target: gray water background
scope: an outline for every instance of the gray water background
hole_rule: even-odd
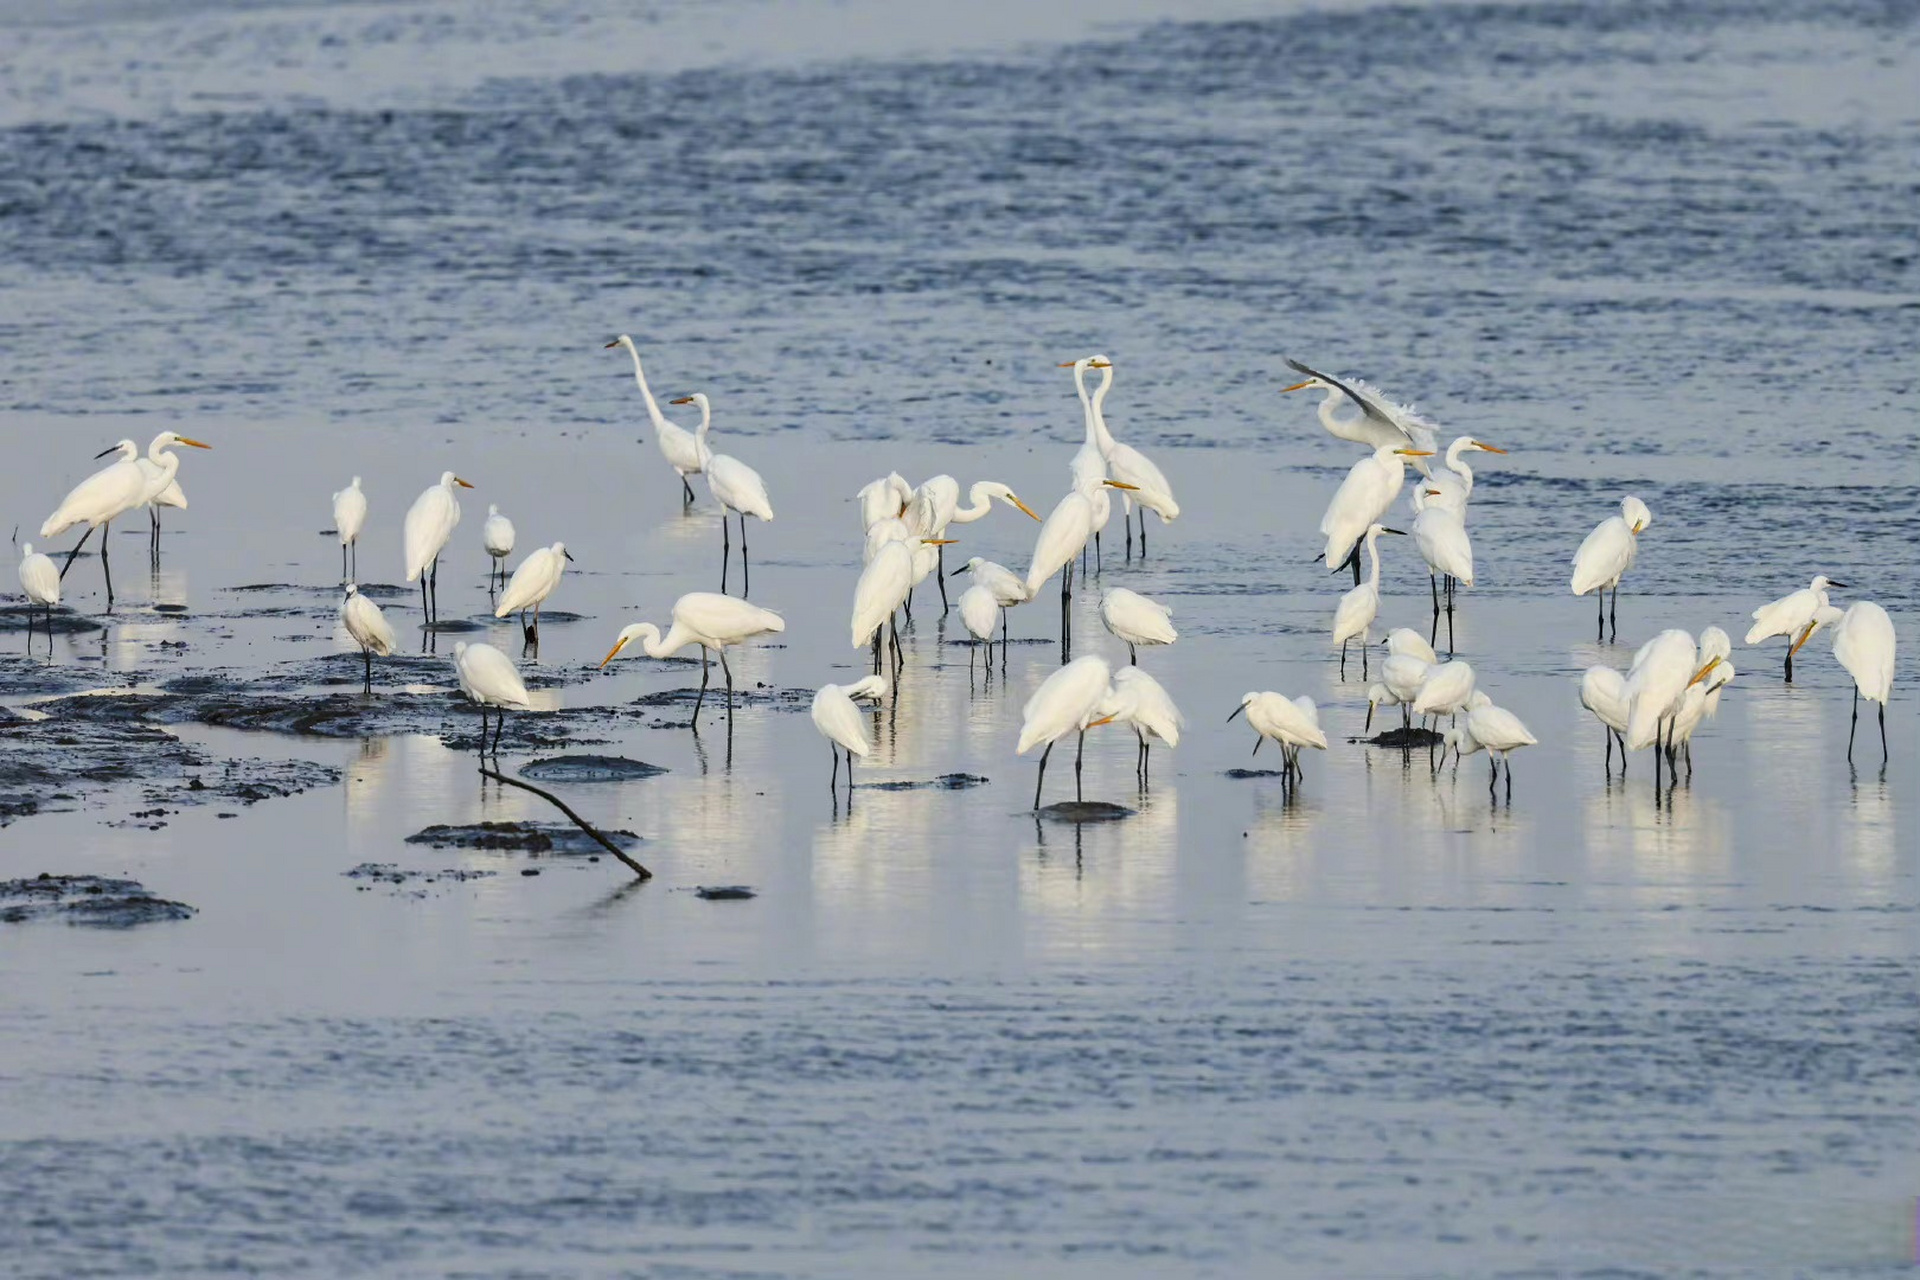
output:
[[[1099,348],[1119,364],[1109,420],[1163,462],[1186,508],[1146,562],[1102,575],[1174,603],[1182,642],[1148,657],[1191,721],[1141,798],[1123,738],[1089,743],[1088,794],[1140,805],[1134,820],[1080,831],[1030,821],[1031,760],[1012,756],[1020,702],[1058,660],[1048,646],[1015,646],[1009,680],[979,687],[923,599],[906,681],[863,778],[991,777],[967,793],[859,792],[851,815],[828,805],[825,751],[802,714],[743,707],[732,739],[637,727],[613,747],[674,772],[573,797],[599,821],[643,832],[656,883],[627,891],[605,867],[421,851],[400,838],[430,822],[545,816],[427,735],[341,744],[182,729],[212,750],[338,763],[342,787],[134,831],[111,803],[0,829],[0,872],[125,872],[202,908],[194,922],[111,936],[42,927],[0,933],[1,1269],[25,1275],[247,1272],[505,1275],[1896,1275],[1910,1267],[1916,1170],[1914,564],[1920,7],[1904,4],[1058,7],[899,16],[877,5],[187,5],[17,7],[0,26],[0,439],[5,520],[29,533],[100,446],[174,426],[218,445],[190,459],[161,574],[132,574],[114,627],[55,647],[108,685],[283,663],[335,647],[326,495],[358,471],[374,497],[362,577],[395,580],[399,513],[446,466],[477,480],[442,583],[452,613],[483,609],[477,516],[498,500],[530,546],[563,536],[581,560],[554,602],[589,619],[550,628],[541,662],[578,674],[625,623],[717,582],[714,516],[682,516],[611,334],[633,332],[660,391],[714,396],[718,437],[769,476],[778,519],[755,530],[755,598],[788,614],[783,644],[738,655],[742,679],[805,688],[856,669],[843,629],[858,560],[851,492],[883,469],[1005,479],[1043,510],[1061,490],[1080,419],[1060,361]],[[1345,743],[1365,711],[1324,642],[1337,587],[1306,562],[1325,495],[1352,457],[1283,386],[1282,352],[1364,375],[1513,454],[1481,468],[1473,525],[1483,580],[1463,600],[1461,652],[1543,740],[1517,758],[1513,808],[1490,806],[1477,759],[1452,776]],[[1818,640],[1789,688],[1772,649],[1748,652],[1687,788],[1656,804],[1644,763],[1610,786],[1572,677],[1666,626],[1726,625],[1822,571],[1888,606],[1903,634],[1887,772],[1845,766],[1847,680]],[[1252,688],[1313,693],[1338,738],[1289,806],[1272,779],[1230,780],[1252,737],[1219,721]],[[1566,557],[1628,490],[1655,510],[1612,647],[1592,645],[1590,603],[1564,594]],[[506,872],[419,896],[358,893],[339,873],[365,859]],[[637,661],[542,696],[570,705],[685,685],[687,668]],[[1424,622],[1417,561],[1390,548],[1386,622]],[[1020,561],[1033,527],[1001,512],[953,550]],[[750,882],[755,902],[710,905],[688,889]],[[82,609],[100,604],[91,560],[68,581]],[[279,581],[277,616],[228,588]],[[1081,645],[1113,652],[1083,606]]]

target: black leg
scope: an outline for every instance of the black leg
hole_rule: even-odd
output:
[[[1437,581],[1434,575],[1430,571],[1430,591],[1432,599],[1432,615],[1437,620],[1441,611]]]
[[[878,675],[881,671],[881,649],[884,624],[874,630],[872,641],[873,659],[873,674]]]
[[[1596,643],[1604,643],[1606,636],[1607,612],[1606,608],[1607,596],[1607,588],[1603,585],[1598,589],[1597,600],[1597,620]]]
[[[1621,775],[1623,782],[1626,777],[1628,767],[1627,750],[1623,733],[1616,732],[1614,736],[1618,739],[1622,761],[1621,768]]]
[[[90,525],[79,541],[69,553],[61,568],[60,577],[63,581],[70,565],[91,536],[94,531],[94,527]]]
[[[357,579],[357,536],[351,546],[352,556],[352,572]]]
[[[1879,728],[1883,746],[1883,766],[1887,763],[1889,756],[1887,744],[1885,725],[1886,703],[1882,701],[1878,714]],[[51,613],[48,618],[50,623]]]
[[[1043,753],[1039,765],[1033,809],[1037,812],[1040,808],[1045,769],[1053,744],[1049,743]]]
[[[695,500],[695,496],[685,475],[681,475],[683,491],[683,508],[690,506]]]
[[[702,650],[702,681],[692,718],[693,724],[697,727],[698,716],[704,701],[704,695],[708,686],[710,674],[710,659],[709,652],[703,645]]]
[[[1791,683],[1793,679],[1793,655],[1790,637],[1789,642],[1790,646],[1785,659],[1785,683]]]
[[[1618,583],[1616,582],[1613,588],[1611,602],[1609,610],[1609,623],[1610,639],[1617,640],[1617,609]]]
[[[1142,560],[1146,559],[1147,547],[1145,509],[1140,508],[1140,551]],[[1359,572],[1357,550],[1354,561],[1354,569],[1357,585]]]
[[[1130,561],[1133,553],[1132,548],[1132,527],[1130,519],[1125,522],[1125,558]]]
[[[739,516],[742,536],[743,598],[750,595],[750,568],[747,539],[746,515],[743,511]]]
[[[722,509],[723,554],[723,570],[721,588],[722,595],[727,593],[728,573],[730,561],[730,535],[727,510],[723,504]]]
[[[1368,650],[1369,645],[1363,633],[1362,656],[1362,661],[1363,665],[1362,678],[1365,682],[1369,677]]]
[[[1510,808],[1511,796],[1511,762],[1509,757],[1506,762],[1504,767],[1505,781],[1505,798]]]
[[[937,554],[937,577],[940,595],[942,600],[942,617],[946,617],[950,610],[947,594],[945,588],[944,565],[944,546],[936,547]]]
[[[833,771],[830,780],[830,791],[836,791],[840,757],[840,751],[837,745],[830,742],[830,747],[833,760]]]
[[[723,649],[718,653],[722,664],[727,686],[727,710],[730,718],[732,714],[734,697],[734,687],[728,662]]]
[[[1340,665],[1340,679],[1344,682],[1344,674],[1348,645],[1349,641],[1343,640],[1342,645]]]
[[[348,544],[343,541],[341,545],[342,561],[342,575],[343,581],[349,577],[348,560]]]
[[[1449,631],[1449,646],[1448,657],[1452,660],[1455,650],[1454,625],[1454,580],[1451,575],[1447,575],[1445,581],[1446,609],[1447,623]]]
[[[437,582],[438,556],[436,555],[430,567],[431,579],[432,622],[437,626],[438,618],[437,595]]]
[[[1101,570],[1101,544],[1100,531],[1096,529],[1094,539],[1094,559],[1095,573],[1098,574]]]
[[[1613,732],[1610,727],[1602,726],[1606,752],[1605,769],[1607,776],[1611,778],[1611,761],[1613,741]]]
[[[1857,719],[1859,695],[1857,685],[1853,694],[1847,759],[1851,764],[1855,732],[1857,728]]]
[[[1130,665],[1137,665],[1137,653],[1135,645],[1129,642],[1129,661]]]
[[[1083,728],[1078,735],[1078,742],[1074,767],[1076,780],[1076,802],[1083,802],[1082,781],[1082,772],[1085,730]]]
[[[1498,775],[1498,762],[1491,752],[1489,752],[1490,770],[1490,777],[1489,788],[1490,796],[1494,795],[1495,791],[1495,785]]]
[[[371,648],[363,648],[363,656],[365,664],[365,671],[363,693],[371,694]]]
[[[114,601],[114,597],[111,580],[109,551],[110,533],[110,521],[102,524],[102,551],[101,556],[107,596],[107,610],[111,612]]]
[[[431,616],[428,598],[428,582],[426,574],[423,570],[420,576],[422,595],[423,628],[431,626]]]

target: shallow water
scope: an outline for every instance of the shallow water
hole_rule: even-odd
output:
[[[1778,646],[1748,650],[1685,786],[1656,798],[1644,754],[1610,783],[1573,677],[1669,625],[1742,630],[1746,611],[1824,571],[1885,604],[1909,639],[1920,467],[1909,419],[1920,300],[1910,235],[1915,9],[1520,5],[1156,16],[1151,9],[877,25],[856,6],[634,11],[563,2],[508,24],[499,6],[150,5],[30,17],[9,67],[0,203],[6,349],[0,500],[25,532],[112,439],[177,427],[218,446],[189,459],[157,575],[137,530],[113,538],[121,605],[109,626],[0,667],[7,700],[106,684],[357,680],[335,623],[328,493],[361,472],[373,502],[361,579],[395,583],[400,512],[445,467],[476,481],[441,584],[448,617],[484,616],[479,517],[500,502],[528,547],[564,537],[575,556],[542,641],[537,713],[509,718],[507,765],[558,753],[538,735],[667,767],[660,777],[561,788],[596,823],[640,832],[653,883],[632,888],[612,863],[406,845],[428,824],[552,817],[538,798],[477,779],[464,707],[364,740],[167,725],[208,759],[300,758],[343,770],[342,784],[256,804],[175,804],[151,831],[140,786],[112,787],[0,829],[0,874],[124,873],[200,915],[110,936],[47,924],[0,929],[2,1255],[22,1275],[253,1272],[460,1274],[1906,1274],[1915,1190],[1916,806],[1912,644],[1899,659],[1886,771],[1866,739],[1846,766],[1848,682],[1819,640],[1783,685]],[[1033,760],[1012,755],[1022,701],[1060,660],[1050,643],[1017,644],[989,682],[926,584],[863,783],[984,775],[975,789],[827,791],[828,756],[793,691],[859,673],[843,629],[859,560],[853,490],[883,470],[1005,480],[1042,511],[1059,493],[1080,420],[1061,361],[1097,346],[1119,364],[1108,419],[1162,461],[1185,509],[1131,564],[1107,538],[1101,577],[1173,603],[1180,643],[1145,654],[1190,721],[1140,792],[1129,738],[1089,734],[1085,795],[1138,808],[1125,822],[1075,827],[1032,819]],[[1480,467],[1472,519],[1481,576],[1458,616],[1459,653],[1542,740],[1516,758],[1512,804],[1489,800],[1483,758],[1449,771],[1353,744],[1366,704],[1324,641],[1340,582],[1309,563],[1318,513],[1352,454],[1279,388],[1281,352],[1362,374],[1512,453]],[[638,338],[658,392],[713,394],[717,437],[768,475],[778,519],[752,528],[754,600],[785,612],[788,631],[731,659],[747,700],[689,734],[678,705],[592,711],[691,685],[692,665],[633,659],[593,672],[619,627],[719,581],[711,504],[683,515],[610,333]],[[1563,584],[1571,550],[1629,489],[1654,509],[1611,646]],[[1314,696],[1333,739],[1289,804],[1229,710],[1260,687]],[[1003,507],[950,550],[1023,563],[1035,526]],[[1412,549],[1388,547],[1383,625],[1426,625]],[[343,876],[363,861],[500,873],[393,887]],[[439,658],[375,669],[386,689],[450,686]],[[1051,600],[1013,614],[1017,639],[1051,636]],[[81,613],[102,605],[91,557],[67,581]],[[1114,654],[1084,596],[1078,648]],[[1049,799],[1071,794],[1064,747],[1049,768]],[[752,885],[751,902],[701,901],[713,884]]]

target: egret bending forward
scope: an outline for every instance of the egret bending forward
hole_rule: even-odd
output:
[[[846,685],[826,684],[817,691],[811,705],[811,719],[816,728],[829,742],[833,757],[833,771],[830,781],[830,790],[836,789],[840,755],[844,749],[847,759],[849,800],[853,787],[853,761],[856,756],[864,760],[871,750],[864,719],[855,701],[869,699],[877,701],[886,697],[889,687],[886,677],[874,675]]]
[[[452,658],[457,670],[460,688],[481,710],[482,721],[480,742],[483,772],[485,766],[487,709],[492,706],[499,716],[492,754],[497,757],[504,730],[505,710],[509,708],[524,710],[530,705],[529,693],[510,659],[498,649],[486,643],[469,643],[462,641],[455,645]]]
[[[785,631],[785,624],[780,615],[740,599],[716,593],[696,592],[681,596],[672,607],[670,628],[663,638],[654,623],[628,624],[618,635],[615,643],[600,665],[603,669],[634,640],[640,640],[648,657],[667,658],[688,644],[697,643],[702,646],[702,680],[692,718],[695,729],[710,676],[709,652],[719,653],[727,683],[729,717],[733,706],[733,682],[724,650],[757,636]]]
[[[1299,751],[1307,746],[1322,750],[1327,749],[1327,740],[1319,724],[1317,709],[1312,699],[1304,695],[1290,701],[1277,692],[1247,692],[1233,713],[1227,718],[1229,723],[1244,712],[1258,735],[1252,754],[1256,756],[1261,744],[1270,737],[1279,744],[1283,753],[1282,790],[1290,793],[1296,780],[1302,780],[1304,775],[1299,763]]]
[[[1033,809],[1039,811],[1047,761],[1055,741],[1069,733],[1079,734],[1075,761],[1076,801],[1083,800],[1082,775],[1085,730],[1112,721],[1113,715],[1102,715],[1100,708],[1110,693],[1111,668],[1104,658],[1091,655],[1068,662],[1048,677],[1023,707],[1023,725],[1015,753],[1023,755],[1035,745],[1046,743],[1039,765]]]

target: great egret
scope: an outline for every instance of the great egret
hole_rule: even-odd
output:
[[[1745,644],[1752,646],[1776,635],[1788,636],[1791,642],[1785,661],[1785,681],[1791,683],[1793,676],[1793,656],[1821,624],[1820,611],[1829,607],[1828,587],[1847,589],[1847,584],[1833,581],[1824,576],[1815,576],[1808,587],[1756,608],[1751,615],[1755,621],[1745,637]]]
[[[1305,376],[1305,380],[1281,389],[1281,394],[1304,390],[1323,390],[1327,392],[1317,412],[1323,427],[1337,438],[1373,448],[1406,446],[1422,451],[1421,456],[1429,456],[1437,447],[1437,427],[1409,407],[1388,401],[1379,390],[1358,379],[1341,380],[1288,357],[1286,365]],[[1335,411],[1343,401],[1354,405],[1360,412],[1352,417],[1339,417]]]
[[[1170,645],[1177,640],[1178,634],[1170,619],[1171,607],[1125,588],[1112,588],[1103,593],[1100,605],[1100,614],[1103,624],[1110,633],[1128,645],[1131,665],[1137,663],[1136,647]]]
[[[1043,583],[1057,571],[1061,576],[1062,626],[1062,662],[1069,660],[1072,562],[1085,546],[1094,528],[1097,496],[1104,487],[1132,490],[1133,485],[1110,479],[1099,480],[1088,478],[1078,483],[1074,489],[1060,500],[1044,521],[1037,537],[1033,557],[1025,581],[1028,598],[1032,597]]]
[[[1090,396],[1085,384],[1084,373],[1100,357],[1084,357],[1071,363],[1076,391],[1083,410],[1084,441],[1070,461],[1070,491],[1085,483],[1093,483],[1110,478],[1103,445],[1099,407],[1111,387],[1114,375],[1111,361],[1100,366],[1101,380]],[[1110,519],[1111,509],[1110,502],[1103,493],[1096,497],[1092,537],[1096,571],[1100,566],[1100,536]],[[1080,555],[1084,564],[1086,548],[1083,543]]]
[[[343,579],[350,579],[357,570],[357,541],[364,526],[367,510],[367,499],[361,487],[361,477],[355,475],[347,488],[332,494],[332,505],[335,528],[342,549],[343,565]],[[349,569],[349,547],[352,553],[352,570]]]
[[[1596,588],[1600,590],[1599,639],[1604,638],[1610,619],[1613,633],[1617,639],[1617,597],[1619,582],[1637,555],[1637,535],[1651,523],[1650,511],[1639,498],[1630,495],[1622,499],[1620,513],[1600,522],[1584,539],[1574,558],[1570,585],[1573,595],[1580,596]],[[1607,588],[1613,591],[1612,609],[1605,608]]]
[[[1510,711],[1494,705],[1482,693],[1475,698],[1478,704],[1468,709],[1460,726],[1449,729],[1444,738],[1460,756],[1473,754],[1484,748],[1488,751],[1492,768],[1489,785],[1490,795],[1503,765],[1506,773],[1506,796],[1511,797],[1510,752],[1535,744],[1538,740],[1519,718]]]
[[[765,522],[772,522],[774,514],[765,483],[759,473],[745,463],[729,455],[711,453],[702,443],[703,470],[712,496],[721,507],[723,536],[723,568],[722,591],[725,591],[730,549],[727,521],[729,509],[739,514],[742,542],[743,596],[750,591],[750,572],[745,518],[750,514]],[[706,397],[701,392],[675,400],[673,404],[694,403],[700,408],[705,424],[710,412]]]
[[[975,641],[969,651],[970,670],[980,641],[987,643],[987,665],[991,672],[993,632],[1000,624],[1002,608],[991,590],[983,584],[975,584],[961,594],[958,604],[963,623]]]
[[[870,529],[878,520],[903,517],[913,496],[913,489],[896,471],[870,482],[858,491],[857,500],[861,506],[862,530]]]
[[[1628,718],[1625,746],[1634,751],[1653,745],[1658,753],[1664,729],[1669,779],[1677,782],[1676,745],[1672,737],[1674,721],[1690,688],[1704,680],[1722,659],[1712,655],[1703,660],[1692,635],[1681,629],[1666,629],[1642,646],[1636,654],[1626,679]],[[1658,758],[1656,754],[1655,783],[1659,781]]]
[[[1404,484],[1407,457],[1427,457],[1431,452],[1384,445],[1351,466],[1322,518],[1319,529],[1327,538],[1323,559],[1329,571],[1337,572],[1351,560],[1355,586],[1361,581],[1357,545],[1370,525],[1377,524],[1395,500]]]
[[[60,599],[60,577],[49,556],[34,552],[32,544],[24,544],[18,571],[19,579],[29,602],[28,617],[28,644],[31,649],[32,621],[33,606],[40,606],[46,608],[50,654],[52,647],[52,614]]]
[[[998,481],[977,481],[969,489],[969,506],[959,506],[959,484],[952,476],[943,474],[931,478],[914,490],[904,518],[911,532],[920,536],[938,539],[943,537],[951,524],[975,522],[990,513],[995,499],[1002,500],[1038,522],[1041,518],[1021,501],[1010,487]],[[936,567],[944,612],[947,607],[943,551],[936,554]]]
[[[1367,657],[1368,633],[1377,616],[1380,600],[1380,561],[1377,546],[1378,537],[1384,534],[1400,535],[1403,531],[1387,528],[1377,522],[1369,525],[1364,538],[1364,549],[1371,565],[1367,579],[1344,594],[1337,605],[1332,628],[1333,640],[1341,645],[1341,677],[1343,681],[1348,642],[1357,636],[1362,644],[1363,680],[1367,677]]]
[[[1855,682],[1849,737],[1848,758],[1850,764],[1860,697],[1879,703],[1879,724],[1883,747],[1883,765],[1888,757],[1885,717],[1895,665],[1896,636],[1891,619],[1883,607],[1871,601],[1859,601],[1848,608],[1838,624],[1833,643],[1834,655]]]
[[[694,502],[694,494],[686,477],[703,472],[708,452],[706,437],[710,421],[705,403],[701,400],[702,421],[698,430],[691,432],[669,421],[663,414],[650,390],[635,346],[629,335],[622,334],[607,345],[607,349],[623,346],[632,358],[635,380],[642,394],[661,454],[682,480],[684,508]],[[694,402],[687,398],[672,402],[677,404]]]
[[[1464,519],[1474,484],[1474,472],[1460,455],[1469,451],[1482,451],[1504,455],[1507,450],[1486,444],[1470,436],[1459,436],[1451,443],[1445,453],[1445,468],[1431,468],[1428,474],[1429,505],[1438,504],[1454,511]]]
[[[1108,694],[1098,708],[1098,713],[1134,729],[1138,743],[1136,775],[1143,786],[1149,780],[1150,739],[1160,740],[1170,748],[1177,747],[1184,719],[1165,688],[1149,674],[1136,666],[1129,666],[1114,672]]]
[[[1143,558],[1146,551],[1145,512],[1152,509],[1166,525],[1179,516],[1180,510],[1169,481],[1157,466],[1137,449],[1114,438],[1104,422],[1103,401],[1109,382],[1104,379],[1100,391],[1088,401],[1088,408],[1106,466],[1106,476],[1129,487],[1123,498],[1123,518],[1127,519],[1127,551],[1130,557],[1132,533],[1129,515],[1137,504],[1141,510],[1141,547]],[[1110,380],[1112,363],[1103,354],[1089,359],[1088,367],[1105,369]]]
[[[855,590],[850,632],[853,647],[862,648],[872,643],[876,675],[880,666],[881,630],[906,600],[914,585],[917,559],[932,557],[941,540],[894,537],[882,543],[862,571]],[[897,661],[901,658],[896,627],[891,635],[892,649]]]
[[[1722,689],[1734,678],[1735,672],[1730,659],[1732,648],[1731,636],[1718,625],[1710,625],[1702,629],[1699,638],[1698,658],[1704,665],[1711,659],[1717,659],[1717,663],[1711,667],[1703,686],[1706,691],[1704,714],[1706,719],[1711,720],[1716,716]]]
[[[483,546],[490,558],[489,591],[493,590],[494,577],[497,575],[503,586],[507,580],[505,561],[514,549],[517,535],[514,525],[508,517],[501,515],[497,504],[490,504],[482,530]]]
[[[1444,582],[1445,609],[1449,630],[1449,657],[1454,653],[1454,591],[1456,582],[1471,587],[1474,581],[1473,551],[1462,514],[1438,501],[1438,491],[1423,483],[1416,491],[1416,513],[1411,533],[1423,558],[1429,566],[1433,607],[1432,638],[1436,639],[1441,607],[1441,587],[1434,582],[1436,573]]]
[[[1416,658],[1427,664],[1434,664],[1438,662],[1437,654],[1427,638],[1419,636],[1416,630],[1406,627],[1391,629],[1384,643],[1390,655]]]
[[[462,641],[455,644],[452,657],[462,692],[482,709],[481,755],[486,756],[486,723],[488,706],[496,709],[499,720],[492,753],[497,757],[504,730],[505,709],[526,709],[530,704],[528,690],[510,659],[498,649],[483,642],[469,643]]]
[[[824,684],[814,695],[810,711],[812,721],[817,730],[829,741],[833,757],[833,771],[830,781],[830,791],[836,787],[841,749],[846,752],[849,777],[848,792],[850,797],[853,786],[853,760],[857,756],[863,760],[872,750],[863,718],[855,700],[882,699],[888,694],[888,682],[883,676],[873,675],[846,685]]]
[[[406,581],[420,580],[423,594],[423,621],[430,627],[437,619],[437,561],[462,516],[454,488],[473,488],[471,484],[447,470],[436,484],[423,491],[408,510],[403,523],[403,541]]]
[[[778,614],[740,599],[717,593],[697,592],[682,595],[671,608],[671,625],[664,638],[653,623],[630,624],[622,629],[600,666],[604,668],[632,642],[639,639],[647,656],[664,659],[693,642],[702,646],[702,682],[692,717],[695,727],[709,682],[710,668],[709,651],[719,654],[727,682],[729,716],[732,710],[733,684],[724,649],[764,634],[784,632],[785,620]]]
[[[150,548],[152,556],[158,558],[160,527],[158,508],[166,506],[185,510],[190,504],[178,482],[177,473],[166,471],[160,459],[160,450],[180,438],[169,432],[163,432],[151,441],[147,456],[135,459],[149,483],[143,500],[150,514]]]
[[[75,487],[41,526],[40,537],[51,538],[76,524],[87,523],[88,529],[67,556],[59,571],[62,579],[75,558],[95,529],[102,529],[102,559],[109,611],[114,603],[109,562],[110,520],[145,503],[151,479],[139,464],[138,446],[132,440],[124,440],[95,456],[101,458],[118,451],[122,456]],[[150,449],[150,456],[168,482],[177,471],[180,458],[170,450],[174,444],[206,449],[213,446],[167,431],[156,437]]]
[[[1306,747],[1325,750],[1328,742],[1319,724],[1317,708],[1310,697],[1302,696],[1290,701],[1278,692],[1246,692],[1239,706],[1228,718],[1228,723],[1243,713],[1258,735],[1253,751],[1256,756],[1262,742],[1270,738],[1279,744],[1283,753],[1283,787],[1290,789],[1294,778],[1304,778],[1299,762],[1299,751]]]
[[[1583,673],[1580,686],[1580,702],[1604,725],[1606,747],[1605,770],[1611,776],[1611,758],[1615,737],[1620,738],[1623,776],[1626,768],[1627,750],[1624,736],[1629,722],[1629,703],[1626,677],[1613,667],[1594,664]]]
[[[1046,764],[1055,741],[1070,732],[1080,735],[1075,761],[1076,801],[1083,798],[1081,781],[1085,730],[1110,721],[1112,716],[1103,716],[1099,709],[1111,687],[1111,668],[1104,658],[1091,655],[1066,663],[1045,680],[1023,707],[1023,724],[1015,754],[1023,755],[1035,745],[1047,744],[1039,763],[1033,810],[1039,811]]]
[[[567,564],[574,560],[561,541],[548,547],[535,549],[524,559],[501,595],[494,616],[501,619],[515,612],[521,612],[524,637],[528,643],[538,644],[539,608],[558,586]],[[527,624],[525,614],[530,608],[533,615],[531,626]]]
[[[353,640],[362,648],[365,665],[363,691],[371,693],[371,656],[377,654],[384,657],[393,653],[397,645],[396,635],[377,604],[358,592],[356,583],[350,581],[345,584],[345,592],[339,611],[341,622]]]

